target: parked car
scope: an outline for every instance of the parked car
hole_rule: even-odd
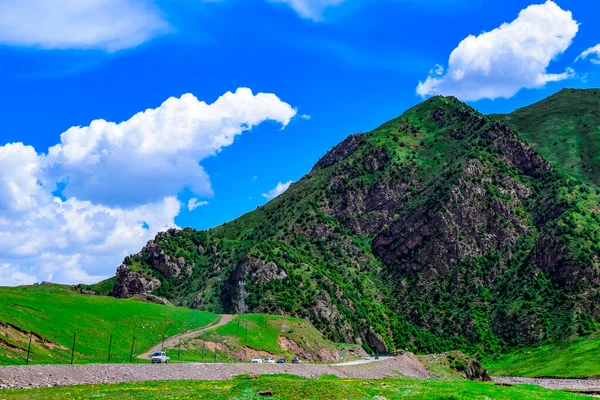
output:
[[[298,357],[294,357],[293,359],[292,357],[292,364],[302,364],[302,362]]]
[[[375,360],[379,360],[379,356],[375,356],[374,358]]]
[[[278,364],[282,364],[287,363],[287,360],[284,358],[279,358],[277,361]]]
[[[262,358],[258,357],[254,357],[253,359],[252,357],[251,363],[254,364],[262,364],[263,362]]]
[[[263,363],[275,363],[275,360],[274,362],[273,358],[268,357],[263,359]]]
[[[369,361],[367,360],[371,360],[371,357],[370,356],[366,356],[365,359],[365,360]]]
[[[170,359],[166,354],[165,352],[155,352],[152,357],[151,360],[152,363],[164,363],[168,364],[170,360]]]

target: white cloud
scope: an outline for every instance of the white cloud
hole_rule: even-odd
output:
[[[112,205],[134,205],[162,199],[187,187],[196,195],[212,196],[212,190],[209,177],[198,162],[206,157],[217,154],[221,149],[232,144],[236,136],[267,120],[272,120],[286,126],[296,114],[296,110],[273,94],[259,93],[254,95],[250,89],[240,88],[234,93],[228,92],[211,104],[200,101],[190,93],[177,98],[169,98],[159,108],[146,110],[119,124],[98,119],[85,127],[72,127],[61,135],[61,143],[51,148],[43,161],[51,172],[53,181],[68,180],[65,195]]]
[[[335,6],[340,4],[345,0],[268,0],[275,3],[283,3],[287,4],[302,17],[318,21],[322,19],[322,14],[325,8],[331,6]]]
[[[191,211],[192,211],[199,207],[204,206],[209,204],[208,201],[200,201],[196,198],[191,198],[188,202],[188,210]]]
[[[174,221],[182,206],[176,195],[184,188],[204,194],[211,192],[209,178],[199,164],[201,160],[232,144],[235,136],[266,120],[274,120],[285,126],[295,114],[295,110],[272,94],[254,94],[248,89],[239,89],[234,93],[226,93],[210,106],[190,95],[169,99],[158,108],[145,111],[120,124],[96,120],[87,127],[73,127],[61,135],[61,142],[45,153],[39,153],[32,147],[17,142],[0,146],[0,216],[0,286],[46,280],[63,283],[94,282],[112,275],[124,256],[137,251],[158,232],[176,226]],[[61,196],[53,195],[60,181],[65,185]],[[197,200],[187,204],[193,208],[203,204]]]
[[[148,0],[0,0],[0,43],[15,46],[33,46],[48,49],[100,49],[112,51],[133,47],[169,30],[169,26],[157,8]]]
[[[269,200],[270,200],[280,195],[286,191],[293,182],[294,181],[289,181],[284,183],[280,182],[276,185],[276,187],[272,189],[268,192],[264,194],[261,195]]]
[[[580,59],[587,59],[591,55],[590,62],[600,65],[600,44],[597,45],[588,49],[583,52],[577,57],[576,61]]]
[[[475,36],[471,35],[464,39],[450,55],[448,67],[444,75],[444,67],[437,65],[424,82],[419,82],[417,93],[422,96],[439,94],[446,95],[454,95],[464,100],[473,101],[481,99],[510,98],[523,88],[539,88],[550,82],[563,80],[574,76],[574,71],[570,69],[558,74],[546,72],[550,62],[567,49],[578,31],[578,23],[574,20],[570,11],[563,10],[551,0],[543,4],[530,6],[520,12],[518,18],[510,23],[506,23],[491,31]]]

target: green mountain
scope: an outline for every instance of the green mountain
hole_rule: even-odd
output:
[[[503,117],[488,117],[451,97],[433,97],[368,133],[352,135],[327,153],[308,174],[271,202],[231,222],[207,231],[173,230],[160,234],[137,254],[127,257],[118,269],[113,296],[124,297],[150,292],[179,305],[215,312],[249,311],[307,318],[333,341],[362,344],[367,351],[385,353],[399,348],[432,353],[458,348],[476,355],[501,352],[510,347],[584,334],[595,329],[599,294],[598,255],[600,251],[599,207],[600,193],[583,168],[565,168],[560,162],[564,148],[541,141],[535,149],[524,143],[534,137],[552,136],[551,143],[589,142],[597,95],[593,91],[561,93],[544,102]],[[550,107],[563,110],[561,137],[534,122],[551,116],[543,113]],[[572,118],[585,120],[589,129],[579,138],[560,142],[568,131],[572,137],[580,134]],[[583,143],[577,150],[588,151]],[[547,122],[554,128],[559,122]]]
[[[501,121],[518,132],[520,137],[530,145],[555,167],[560,169],[588,184],[600,185],[600,89],[564,89],[559,92],[539,102],[506,115],[495,115],[491,117]]]

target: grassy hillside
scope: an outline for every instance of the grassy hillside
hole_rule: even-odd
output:
[[[280,399],[372,399],[378,396],[388,399],[425,399],[436,400],[457,399],[525,399],[529,400],[542,399],[564,400],[589,398],[584,396],[527,385],[522,385],[509,387],[497,386],[493,383],[484,383],[468,381],[449,381],[398,379],[372,380],[358,379],[341,379],[333,377],[324,377],[311,379],[283,375],[279,376],[261,376],[257,378],[243,377],[229,381],[185,381],[153,382],[95,385],[85,385],[39,389],[15,390],[6,390],[2,392],[2,397],[7,400],[17,400],[22,399],[33,400],[87,398],[120,399],[124,398],[149,399],[163,398],[167,394],[170,398],[185,399],[254,399],[265,398],[258,393],[264,391],[272,392],[274,397]]]
[[[517,110],[507,115],[494,115],[493,117],[505,123],[512,128],[516,130],[523,139],[530,144],[548,161],[575,177],[588,184],[600,185],[600,89],[564,89],[554,95],[537,103]]]
[[[305,360],[322,361],[333,361],[338,352],[338,347],[323,337],[323,335],[307,321],[303,319],[268,315],[264,314],[246,314],[235,317],[227,324],[205,332],[197,338],[183,342],[181,348],[181,360],[190,361],[197,361],[214,359],[215,349],[217,353],[216,358],[220,360],[249,360],[255,355],[285,357],[290,358],[294,356],[298,356]],[[173,357],[179,354],[178,349],[173,349],[168,353]]]
[[[134,355],[161,341],[163,334],[169,336],[208,324],[216,318],[214,314],[183,308],[164,306],[129,300],[120,300],[110,297],[90,296],[79,294],[69,287],[45,284],[40,286],[8,288],[0,286],[0,365],[17,364],[24,364],[29,340],[29,332],[33,332],[32,354],[31,359],[33,363],[62,363],[70,361],[70,350],[73,343],[73,335],[77,334],[75,348],[75,362],[106,362],[111,332],[113,334],[112,355],[112,362],[121,362],[128,361],[133,337],[135,335]]]
[[[550,376],[570,378],[600,376],[600,333],[590,335],[556,343],[547,344],[535,347],[528,347],[497,357],[490,357],[483,362],[492,375],[503,376],[518,376],[529,377]]]

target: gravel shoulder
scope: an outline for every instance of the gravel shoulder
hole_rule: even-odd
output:
[[[580,393],[595,394],[600,394],[600,380],[594,379],[566,379],[544,378],[532,378],[510,377],[493,377],[493,380],[498,383],[510,385],[523,384],[528,384],[541,386],[545,388],[557,390],[569,390],[576,391]]]
[[[342,378],[354,378],[377,379],[402,375],[417,378],[435,378],[411,353],[378,362],[348,366],[297,364],[212,364],[201,363],[169,364],[104,364],[72,365],[44,365],[0,367],[0,389],[45,387],[87,384],[151,381],[158,380],[227,380],[241,374],[290,374],[312,378],[327,374],[335,375]]]

